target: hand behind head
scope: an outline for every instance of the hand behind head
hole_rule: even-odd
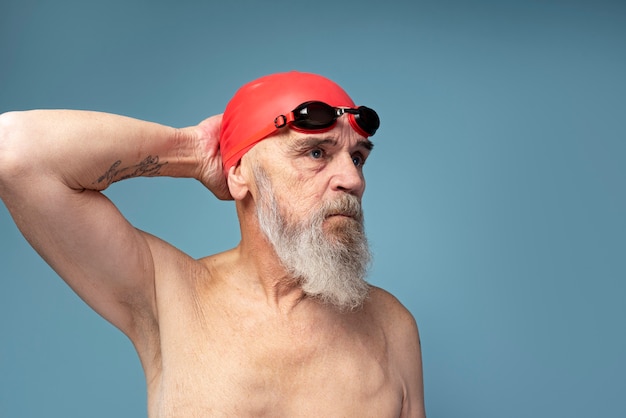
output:
[[[222,115],[220,114],[208,118],[197,125],[198,126],[182,129],[190,134],[196,143],[196,147],[198,151],[198,162],[199,168],[197,177],[219,200],[231,200],[233,199],[229,191],[226,178],[223,171],[222,158],[219,148],[219,135]]]

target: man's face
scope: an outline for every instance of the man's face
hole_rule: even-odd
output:
[[[353,196],[360,202],[365,189],[365,181],[362,169],[372,147],[371,142],[354,132],[345,117],[340,117],[333,129],[323,133],[314,134],[302,133],[290,130],[289,133],[267,139],[257,146],[261,149],[263,165],[274,186],[274,192],[279,204],[285,208],[285,215],[292,220],[308,218],[310,211],[319,206],[320,202],[332,201],[345,194]],[[337,213],[324,224],[329,227],[347,220]]]
[[[257,213],[261,228],[273,246],[282,263],[300,282],[304,291],[310,295],[331,303],[342,309],[348,309],[360,306],[367,295],[368,287],[364,280],[371,259],[364,231],[360,201],[365,187],[362,168],[371,148],[370,142],[357,135],[348,125],[339,124],[331,131],[320,134],[291,133],[288,137],[276,137],[263,150],[263,162],[255,163],[253,169],[257,187]]]

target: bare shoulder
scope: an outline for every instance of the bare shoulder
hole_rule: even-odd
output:
[[[390,356],[401,370],[406,370],[407,366],[416,367],[415,360],[421,358],[420,338],[416,321],[414,317],[411,313],[398,299],[388,292],[379,288],[373,288],[365,309],[367,310],[370,318],[374,319],[375,323],[382,331],[387,341]]]
[[[377,287],[373,287],[368,302],[368,308],[380,322],[387,332],[393,335],[397,333],[405,335],[408,333],[417,336],[418,331],[415,319],[409,310],[394,296],[386,290]]]
[[[425,417],[423,386],[423,378],[421,344],[418,328],[415,318],[411,313],[398,299],[388,292],[382,289],[374,287],[371,293],[367,309],[371,310],[372,314],[380,325],[388,341],[389,358],[394,369],[402,384],[403,398],[402,417]]]

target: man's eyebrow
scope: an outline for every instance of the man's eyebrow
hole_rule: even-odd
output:
[[[358,140],[358,145],[359,145],[365,148],[369,151],[372,151],[374,147],[374,143],[368,139]]]
[[[296,151],[318,147],[322,145],[329,145],[334,146],[337,144],[337,140],[333,138],[306,137],[304,138],[300,138],[293,141],[290,141],[289,146],[290,149]]]
[[[296,151],[318,147],[324,145],[336,146],[338,143],[337,139],[329,137],[328,138],[310,137],[306,137],[304,138],[299,138],[295,140],[290,142],[289,147],[291,150]],[[373,151],[374,145],[369,139],[361,139],[357,142],[357,146],[362,147],[369,151]]]

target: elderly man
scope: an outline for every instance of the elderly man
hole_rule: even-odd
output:
[[[369,139],[380,124],[374,110],[357,106],[336,83],[315,74],[291,72],[265,76],[240,88],[228,105],[223,116],[213,116],[196,126],[178,129],[110,114],[78,111],[38,111],[7,113],[0,117],[0,194],[25,238],[86,303],[130,338],[140,357],[147,381],[149,417],[261,416],[354,417],[424,417],[420,343],[414,318],[392,295],[365,282],[369,256],[360,203],[365,187],[362,168],[373,146]],[[164,176],[197,178],[220,199],[235,199],[242,239],[235,249],[196,260],[151,234],[133,228],[101,191],[116,181],[138,176]]]

